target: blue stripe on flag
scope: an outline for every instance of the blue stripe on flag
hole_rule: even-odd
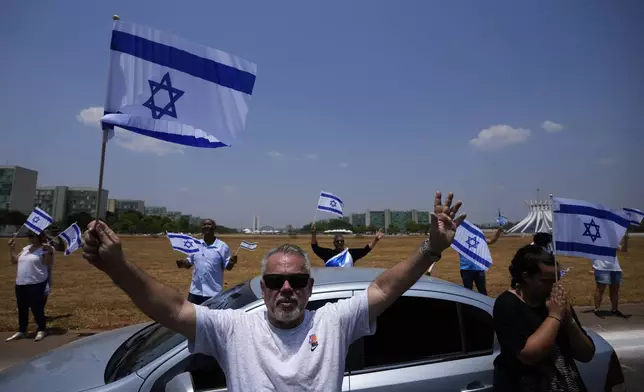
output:
[[[616,249],[614,248],[581,243],[569,242],[556,241],[555,247],[557,251],[576,252],[590,254],[600,256],[605,256],[616,257]]]
[[[111,44],[111,49],[123,53],[163,66],[168,67],[219,85],[250,95],[252,94],[256,76],[249,72],[199,56],[177,48],[156,42],[125,32],[113,30]]]
[[[71,245],[71,240],[64,231],[62,234],[61,232],[61,237],[63,237],[63,238],[68,246],[69,246],[70,243]]]
[[[484,235],[481,231],[481,230],[468,224],[468,223],[464,221],[460,223],[463,227],[473,234],[484,240],[486,240]]]
[[[170,142],[185,145],[204,148],[210,148],[231,147],[223,142],[211,142],[204,138],[196,138],[195,136],[187,135],[183,135],[161,132],[152,131],[136,127],[117,124],[118,127],[146,136]]]
[[[599,219],[603,219],[612,221],[618,224],[623,227],[628,228],[630,224],[629,220],[614,213],[610,211],[594,208],[592,207],[576,205],[560,204],[559,206],[559,210],[555,211],[555,213],[565,214],[580,215],[585,215],[594,217]]]
[[[322,206],[318,206],[318,209],[335,213],[341,215],[343,215],[342,211],[339,210],[331,207]]]
[[[644,212],[640,211],[639,210],[630,208],[624,207],[623,210],[638,214],[643,215],[644,215]]]
[[[461,243],[455,241],[451,244],[456,247],[465,254],[473,260],[479,263],[487,268],[490,268],[492,264],[488,261],[483,258],[472,252],[468,249],[464,247]]]
[[[26,223],[25,221],[25,226],[26,226],[36,233],[39,234],[43,231],[38,227],[34,225],[28,221]]]
[[[168,234],[167,237],[170,238],[177,238],[190,240],[194,240],[195,239],[191,237],[186,235],[176,234]]]
[[[172,248],[179,251],[186,253],[195,253],[199,252],[199,249],[195,248],[196,249],[189,249],[178,247],[173,246]]]
[[[47,214],[43,214],[43,212],[42,212],[37,209],[35,209],[34,212],[41,217],[50,223],[50,224],[53,223],[53,219],[48,216]]]
[[[336,200],[337,201],[342,204],[343,204],[342,200],[338,197],[334,195],[327,193],[321,192],[321,194],[320,196]]]

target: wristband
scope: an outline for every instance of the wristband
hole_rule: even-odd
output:
[[[554,316],[549,315],[549,316],[547,317],[552,318],[556,320],[560,323],[562,322],[561,319],[558,318]]]

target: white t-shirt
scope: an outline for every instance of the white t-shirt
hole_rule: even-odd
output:
[[[621,272],[622,270],[617,257],[616,257],[614,262],[605,260],[593,260],[593,268],[594,270],[605,271],[617,271]]]
[[[28,245],[22,249],[18,257],[18,264],[16,281],[16,285],[24,285],[41,283],[47,280],[48,274],[48,270],[44,262],[44,252],[41,246],[32,253],[28,253],[32,245]]]
[[[352,297],[327,304],[315,311],[306,310],[303,322],[295,329],[283,330],[274,327],[267,319],[266,312],[248,313],[237,310],[211,310],[204,306],[195,305],[197,320],[195,342],[189,342],[189,350],[194,353],[203,353],[215,357],[226,374],[228,391],[341,391],[347,353],[350,344],[361,337],[374,334],[376,329],[376,322],[369,323],[367,290]]]

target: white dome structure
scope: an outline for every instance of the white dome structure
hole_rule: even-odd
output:
[[[509,233],[532,233],[543,232],[552,233],[552,225],[553,219],[550,201],[537,201],[531,200],[526,202],[529,207],[529,215],[506,232]]]

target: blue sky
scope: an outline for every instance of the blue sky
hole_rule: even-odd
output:
[[[255,213],[263,225],[301,225],[312,219],[320,189],[332,192],[344,199],[345,210],[430,208],[435,190],[453,191],[473,222],[492,222],[499,206],[510,219],[517,220],[528,214],[524,200],[547,194],[644,209],[644,183],[642,179],[644,136],[644,5],[636,0],[616,2],[562,1],[529,2],[499,1],[327,1],[323,2],[207,1],[74,1],[38,3],[10,0],[3,3],[4,17],[0,29],[2,60],[0,103],[0,161],[38,170],[40,185],[97,186],[101,132],[93,125],[104,102],[112,14],[119,14],[122,20],[151,26],[256,62],[258,71],[246,128],[232,148],[211,150],[188,148],[124,133],[109,142],[104,185],[111,198],[132,198],[202,217],[213,217],[226,226],[249,226]]]

